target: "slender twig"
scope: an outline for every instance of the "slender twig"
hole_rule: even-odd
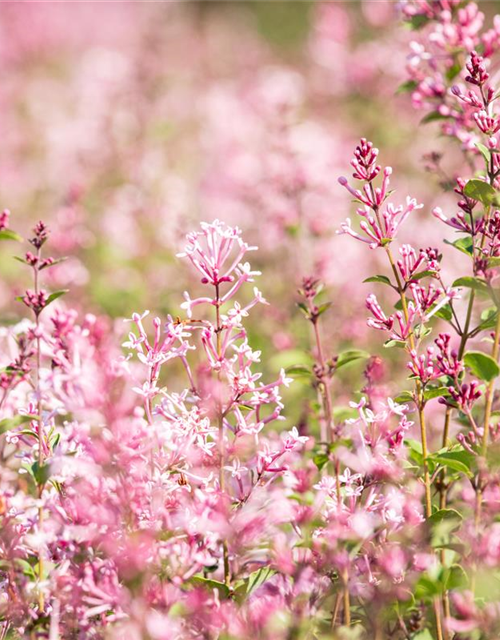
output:
[[[489,382],[486,393],[485,404],[485,410],[480,454],[482,459],[482,465],[486,467],[485,463],[487,452],[489,430],[491,418],[496,379],[494,378]],[[482,480],[482,473],[480,468],[479,474],[479,478],[476,490],[475,521],[475,529],[478,530],[481,517],[482,505],[482,495],[483,491]],[[492,352],[492,358],[498,362],[500,338],[500,312],[498,312],[494,336]]]
[[[425,505],[426,517],[429,518],[432,514],[432,506],[431,483],[427,459],[429,454],[428,447],[426,423],[424,408],[425,404],[422,385],[419,379],[415,379],[416,401],[419,420],[422,450],[425,493]],[[395,277],[400,297],[404,318],[407,325],[409,318],[407,301],[402,282],[389,247],[387,246],[386,251],[391,267]],[[434,606],[436,621],[436,626],[437,640],[443,640],[443,629],[439,599],[435,597]],[[408,344],[412,352],[416,347],[413,333],[410,331],[408,338]]]
[[[313,327],[316,345],[317,355],[321,378],[319,381],[319,385],[325,419],[326,429],[326,441],[327,445],[332,441],[334,425],[333,422],[333,408],[331,394],[331,381],[327,371],[327,364],[324,355],[319,325],[319,317],[315,314],[311,320]],[[351,621],[350,610],[350,596],[348,584],[349,576],[348,567],[342,573],[343,585],[344,624],[349,626]],[[337,508],[340,509],[341,502],[340,473],[340,462],[335,456],[333,461],[336,485],[337,499]],[[332,620],[336,620],[336,615],[334,615]]]
[[[225,461],[224,440],[224,423],[222,407],[219,407],[218,416],[219,444],[219,456],[220,460],[219,469],[219,486],[222,494],[225,490],[225,482],[224,465]],[[222,357],[222,346],[221,333],[222,329],[220,313],[221,302],[219,285],[215,284],[215,290],[216,332],[216,343],[217,355],[220,361]],[[224,539],[222,543],[223,554],[224,583],[229,589],[231,581],[228,547],[227,543]],[[220,382],[220,370],[218,376]]]
[[[415,381],[417,406],[419,421],[422,449],[424,477],[426,515],[428,519],[432,514],[432,501],[431,494],[430,477],[427,459],[428,457],[428,450],[427,435],[422,388],[421,382],[417,379]],[[395,277],[400,298],[404,317],[406,324],[409,320],[408,307],[407,301],[402,282],[389,247],[387,245],[386,251],[391,267]],[[408,344],[411,350],[415,350],[415,341],[413,333],[411,331],[408,337]]]
[[[43,507],[41,501],[44,487],[42,469],[44,461],[44,432],[42,410],[42,404],[40,380],[41,360],[40,312],[41,311],[35,311],[35,387],[35,391],[37,404],[38,458],[39,475],[40,481],[38,482],[37,491],[39,503],[38,512],[38,524],[40,533],[43,531],[44,519]],[[43,590],[41,584],[43,580],[44,568],[44,559],[41,545],[38,554],[38,570],[39,588],[38,601],[40,613],[44,612],[45,606]],[[33,268],[34,280],[34,288],[35,294],[38,298],[39,292],[39,265],[41,253],[41,248],[37,246],[37,261]]]

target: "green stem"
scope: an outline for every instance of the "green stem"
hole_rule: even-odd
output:
[[[219,456],[220,460],[219,471],[219,486],[222,494],[225,490],[225,483],[224,464],[225,460],[224,441],[224,427],[222,407],[219,407],[218,416],[219,444]],[[221,326],[220,309],[220,296],[219,285],[215,285],[216,303],[216,344],[217,354],[220,362],[222,354]],[[223,559],[224,582],[227,587],[230,588],[231,579],[228,548],[225,540],[222,541]],[[218,375],[220,382],[220,371]]]
[[[488,385],[486,395],[485,406],[485,410],[482,439],[481,444],[481,452],[482,464],[486,467],[486,459],[488,442],[489,428],[491,418],[494,394],[495,378]],[[476,488],[475,523],[475,530],[478,531],[481,518],[482,504],[482,494],[483,490],[482,481],[482,473],[480,469],[479,473],[478,484]],[[498,362],[500,336],[500,311],[497,316],[492,353],[492,358]],[[475,587],[475,579],[476,571],[474,570],[473,575],[472,586]]]
[[[332,441],[333,433],[333,406],[331,397],[329,380],[326,373],[326,363],[323,351],[319,327],[319,321],[317,317],[312,323],[313,327],[318,357],[318,363],[321,370],[321,380],[319,380],[319,385],[322,402],[326,428],[324,434],[326,443],[330,443]]]
[[[460,342],[458,353],[458,359],[461,360],[463,356],[469,336],[469,332],[475,298],[475,291],[472,289],[469,299],[465,323]],[[443,469],[440,476],[439,501],[439,508],[442,510],[446,508],[447,502],[447,489],[445,482],[446,471]],[[445,417],[442,440],[442,447],[444,448],[448,445],[449,430],[453,411],[453,407],[447,407]],[[445,619],[449,618],[451,614],[450,604],[448,590],[445,590],[442,597],[442,603]],[[446,561],[446,553],[443,548],[440,552],[440,558],[441,564],[444,568]],[[446,628],[444,630],[444,640],[449,640],[449,634]]]
[[[471,294],[470,294],[465,323],[460,342],[458,354],[458,358],[461,360],[463,356],[468,338],[469,338],[469,332],[472,315],[473,307],[475,299],[475,290],[471,290]]]
[[[333,435],[333,407],[330,389],[330,380],[327,376],[326,369],[326,363],[323,351],[319,325],[319,319],[315,318],[312,322],[313,326],[318,358],[318,362],[321,372],[322,377],[319,384],[322,401],[326,427],[326,441],[327,445],[332,441]],[[348,585],[348,570],[346,569],[343,575],[343,583],[344,624],[350,625],[350,595]],[[333,461],[335,474],[337,497],[337,508],[340,509],[341,490],[340,483],[340,461],[335,457]],[[337,616],[335,613],[331,616],[334,624]]]
[[[440,476],[439,499],[439,507],[441,510],[446,508],[447,500],[447,488],[445,485],[445,479],[446,473],[444,468]],[[452,413],[452,407],[447,407],[445,415],[445,419],[442,442],[442,447],[445,448],[447,444]],[[448,619],[451,615],[450,604],[448,590],[445,589],[442,596],[442,605],[445,619]],[[444,567],[446,563],[446,549],[440,549],[440,561],[442,566]],[[444,627],[443,632],[444,640],[449,640],[449,634],[447,628]]]
[[[426,517],[429,518],[432,514],[432,505],[430,475],[427,461],[428,455],[427,433],[424,409],[422,386],[419,380],[415,380],[417,403],[422,449],[424,477]],[[400,296],[404,318],[407,324],[409,320],[408,307],[403,285],[391,252],[388,246],[386,252],[394,275],[397,283],[398,292]],[[411,350],[415,350],[415,339],[411,331],[408,337],[408,344]]]
[[[491,417],[495,383],[495,378],[489,384],[487,390],[484,423],[484,428],[482,440],[481,452],[482,458],[486,457],[488,441],[489,427]],[[500,331],[500,310],[497,315],[497,320],[495,330],[492,353],[492,357],[497,363],[499,353]]]
[[[44,453],[43,449],[44,435],[40,381],[41,359],[41,347],[39,311],[35,312],[36,339],[35,390],[37,399],[38,433],[39,448],[38,449],[38,459],[39,473],[42,474],[42,468],[44,461]],[[43,549],[40,547],[38,555],[38,575],[39,587],[38,602],[40,614],[44,612],[45,606],[44,596],[41,584],[43,580],[44,568],[44,562]],[[38,508],[38,525],[40,533],[43,531],[44,518],[43,507],[41,503],[43,492],[44,484],[41,482],[37,484],[37,493],[40,504]],[[40,261],[41,249],[37,249],[37,262],[33,268],[34,272],[34,291],[37,296],[39,292],[39,278],[38,265]]]

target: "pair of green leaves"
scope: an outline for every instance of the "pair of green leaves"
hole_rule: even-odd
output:
[[[217,589],[219,596],[223,599],[227,599],[231,596],[238,600],[243,600],[252,594],[257,589],[274,575],[277,572],[269,567],[262,567],[245,578],[237,581],[232,585],[232,590],[225,583],[198,575],[192,577],[188,582],[197,587],[203,587],[210,590]]]
[[[342,352],[338,355],[335,366],[335,371],[355,361],[369,358],[370,354],[362,350],[351,349]],[[313,376],[312,365],[299,363],[297,364],[292,364],[285,367],[286,373],[295,376]],[[298,353],[298,357],[303,358],[303,354]],[[298,352],[293,351],[293,355]]]
[[[65,290],[59,290],[52,293],[48,296],[47,301],[44,308],[45,308],[51,303],[69,291],[68,289],[63,289]],[[24,302],[24,296],[17,296],[16,299],[17,301]]]
[[[430,473],[433,473],[438,466],[445,468],[452,473],[461,473],[469,477],[474,476],[474,467],[476,460],[475,456],[462,447],[458,447],[451,450],[444,449],[430,455],[426,458]],[[408,438],[405,442],[410,452],[410,457],[418,466],[422,467],[424,462],[421,442]]]

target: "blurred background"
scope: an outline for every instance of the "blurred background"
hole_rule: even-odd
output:
[[[266,349],[265,368],[271,371],[308,359],[309,330],[297,307],[296,290],[303,276],[314,275],[327,283],[325,298],[334,302],[323,324],[330,355],[352,345],[380,353],[380,335],[366,327],[365,297],[374,289],[362,279],[383,269],[373,262],[379,258],[363,244],[334,233],[353,208],[346,192],[337,183],[338,175],[350,175],[349,162],[359,136],[371,138],[381,151],[381,163],[394,166],[395,203],[403,202],[408,194],[425,203],[403,230],[401,240],[425,247],[438,245],[431,207],[446,204],[436,177],[426,172],[423,156],[436,148],[432,125],[418,125],[422,115],[412,110],[408,96],[397,89],[404,81],[411,32],[402,25],[395,1],[353,0],[344,2],[170,2],[160,3],[2,2],[0,9],[0,177],[0,207],[12,210],[11,226],[24,235],[39,218],[50,225],[52,255],[70,258],[47,273],[48,287],[71,289],[64,303],[85,311],[117,318],[147,309],[158,315],[178,315],[185,288],[195,295],[203,288],[187,263],[174,257],[183,247],[183,235],[203,220],[219,219],[242,228],[246,239],[261,250],[251,255],[253,265],[264,273],[257,284],[271,305],[257,310],[247,323],[254,346]],[[2,244],[0,307],[4,321],[17,321],[25,311],[13,299],[28,283],[28,275],[12,257],[19,247]],[[349,397],[362,381],[362,364],[347,368],[337,393]]]

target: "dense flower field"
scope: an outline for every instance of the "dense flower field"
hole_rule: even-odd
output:
[[[500,165],[500,21],[491,2],[479,6],[467,0],[358,1],[354,2],[3,3],[0,15],[1,106],[0,213],[0,640],[25,638],[147,640],[493,640],[500,637]]]

